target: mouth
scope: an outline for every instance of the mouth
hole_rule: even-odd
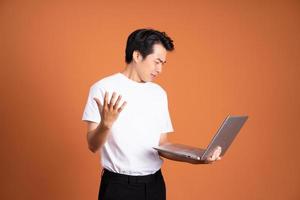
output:
[[[153,78],[157,77],[157,75],[151,74],[152,79]]]

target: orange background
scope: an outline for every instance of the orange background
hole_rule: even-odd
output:
[[[216,199],[231,200],[300,199],[299,149],[300,141],[299,131],[300,51],[300,1],[202,1],[66,1],[0,1],[0,28],[1,92],[0,105],[1,117],[0,174],[1,186],[0,199],[97,199],[100,175],[99,156],[88,151],[86,139],[86,125],[80,121],[90,85],[105,76],[121,71],[125,65],[124,58],[125,44],[128,35],[137,28],[150,27],[167,32],[174,39],[176,50],[169,54],[162,74],[156,81],[168,91],[170,113],[175,130],[170,136],[171,141],[202,147],[206,146],[227,114],[249,114],[249,119],[227,153],[222,160],[212,165],[194,165],[169,161],[164,161],[163,170],[167,186],[167,196],[169,200],[181,200]]]

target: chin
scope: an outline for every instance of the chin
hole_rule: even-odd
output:
[[[149,79],[143,79],[142,82],[145,83],[153,81],[151,79],[151,78]]]

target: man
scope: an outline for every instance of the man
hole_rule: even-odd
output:
[[[173,51],[174,47],[172,39],[163,32],[151,29],[139,29],[130,34],[127,41],[126,52],[126,67],[123,71],[104,78],[97,82],[91,87],[88,99],[83,115],[83,120],[87,122],[87,138],[89,149],[93,152],[99,151],[103,167],[103,171],[101,181],[98,198],[101,200],[124,200],[122,199],[139,200],[147,199],[154,200],[165,200],[166,196],[165,183],[160,169],[162,164],[161,156],[173,160],[199,164],[210,163],[219,159],[220,152],[215,151],[213,155],[206,161],[193,161],[168,154],[159,154],[152,147],[163,144],[168,142],[167,134],[174,131],[169,114],[167,95],[164,89],[152,82],[162,71],[163,66],[166,62],[167,51]]]

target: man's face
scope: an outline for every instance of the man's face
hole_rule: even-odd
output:
[[[156,77],[162,72],[162,67],[163,65],[166,61],[166,56],[167,52],[163,45],[159,44],[154,44],[153,47],[153,53],[148,55],[147,57],[142,60],[140,60],[137,64],[137,71],[140,78],[142,82],[147,82],[151,81]]]

